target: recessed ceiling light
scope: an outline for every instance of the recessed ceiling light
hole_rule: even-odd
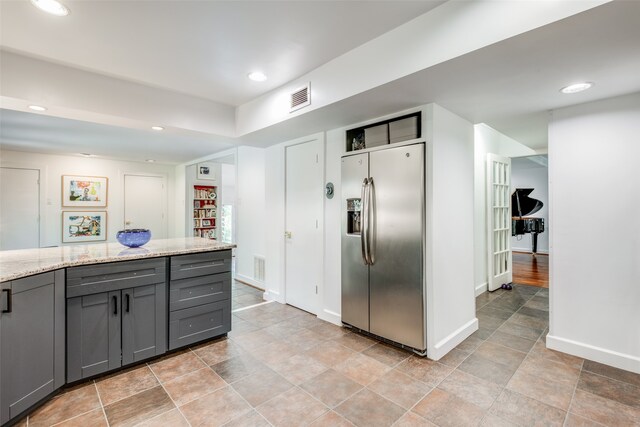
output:
[[[580,92],[588,89],[592,87],[594,84],[590,82],[582,82],[580,83],[576,83],[565,87],[560,90],[562,93],[569,94]]]
[[[254,81],[261,82],[267,80],[267,76],[264,73],[257,71],[248,74],[248,78]]]
[[[149,163],[153,163],[156,161],[153,159],[146,159],[145,161]]]
[[[48,109],[42,106],[36,105],[29,105],[28,109],[29,107],[32,110],[42,112],[47,110]]]
[[[164,127],[158,126],[152,126],[151,129],[156,131],[160,131],[164,130]]]
[[[32,4],[43,11],[56,16],[67,16],[70,12],[68,8],[61,3],[55,0],[31,0]]]
[[[95,155],[88,153],[79,153],[81,156],[86,157],[95,157]]]

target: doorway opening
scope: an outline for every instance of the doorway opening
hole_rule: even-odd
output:
[[[549,212],[548,179],[548,155],[534,155],[523,157],[515,157],[511,159],[512,229],[512,235],[511,239],[513,283],[545,288],[549,288],[549,241],[548,224]]]

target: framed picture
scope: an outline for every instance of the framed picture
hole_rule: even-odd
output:
[[[216,168],[215,164],[211,163],[201,163],[196,165],[197,169],[197,180],[216,180],[216,173],[215,175]]]
[[[108,178],[104,177],[80,176],[62,175],[62,207],[107,207],[108,182]]]
[[[62,243],[74,243],[98,241],[102,241],[106,240],[107,230],[107,213],[103,211],[62,211]]]

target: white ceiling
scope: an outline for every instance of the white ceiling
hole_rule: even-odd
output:
[[[512,170],[518,170],[548,168],[548,155],[535,155],[533,156],[529,156],[512,158],[511,161]]]
[[[277,137],[283,141],[307,134],[351,124],[432,102],[437,103],[474,123],[485,123],[527,146],[537,149],[546,148],[549,111],[568,106],[640,91],[640,26],[637,21],[640,14],[640,1],[616,1],[593,9],[467,54],[378,87],[322,109],[314,111],[244,137],[244,142],[262,146]],[[577,81],[595,81],[595,86],[587,91],[569,95],[560,93],[560,88]]]
[[[3,150],[11,150],[64,155],[79,155],[85,153],[96,155],[102,158],[136,161],[144,161],[152,159],[159,163],[179,164],[236,146],[232,140],[218,137],[214,140],[203,135],[202,137],[170,134],[149,130],[137,130],[32,113],[4,109],[0,109],[0,145]]]
[[[640,26],[637,18],[640,14],[640,1],[615,1],[443,63],[325,107],[317,109],[245,136],[234,142],[261,146],[355,123],[432,102],[436,102],[475,123],[484,122],[511,137],[533,148],[544,148],[547,144],[548,111],[584,102],[640,91]],[[143,159],[155,153],[156,160],[174,163],[186,161],[225,149],[233,144],[230,140],[190,138],[116,128],[39,115],[23,113],[30,119],[4,114],[1,118],[3,148],[37,151],[80,152],[105,150],[113,156],[124,158],[133,157]],[[572,82],[584,80],[596,82],[595,87],[588,91],[571,95],[559,94],[560,87]],[[242,73],[242,79],[229,90],[241,92],[248,81]],[[343,7],[345,2],[328,2],[325,7]],[[112,48],[126,46],[106,43]],[[360,6],[374,7],[369,1]],[[232,2],[248,6],[249,2]],[[320,43],[331,44],[331,39]]]
[[[209,99],[226,104],[237,106],[298,77],[321,65],[441,4],[445,0],[376,1],[117,1],[64,0],[72,13],[65,18],[53,17],[38,10],[27,0],[2,0],[0,4],[0,38],[3,48],[82,69]],[[266,82],[258,83],[248,80],[247,73],[260,69],[270,77]]]

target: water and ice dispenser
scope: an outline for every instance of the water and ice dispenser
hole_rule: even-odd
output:
[[[347,200],[347,234],[361,234],[361,198],[351,198]]]

